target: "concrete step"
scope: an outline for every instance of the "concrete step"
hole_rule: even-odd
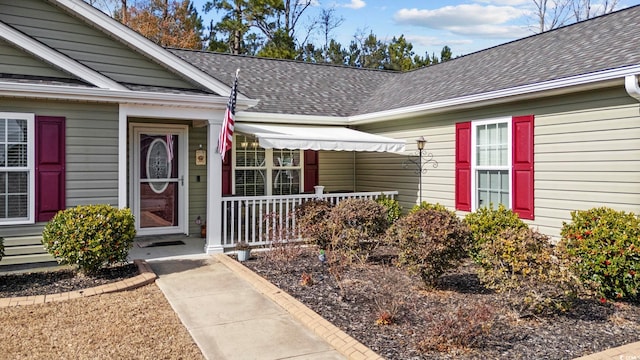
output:
[[[4,244],[5,248],[16,246],[41,245],[42,241],[42,235],[36,235],[34,236],[9,237],[4,237]]]
[[[14,265],[34,263],[50,262],[54,262],[56,260],[52,256],[47,253],[40,253],[38,254],[32,254],[11,256],[7,256],[3,257],[0,261],[0,266],[9,265]]]
[[[16,256],[20,255],[39,254],[47,253],[42,244],[37,245],[13,246],[8,247],[7,248],[5,244],[5,256]]]

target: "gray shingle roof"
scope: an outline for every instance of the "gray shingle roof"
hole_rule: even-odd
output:
[[[640,5],[600,17],[477,52],[443,63],[405,73],[400,73],[250,57],[216,53],[170,49],[175,54],[226,84],[231,84],[235,68],[241,68],[239,91],[250,98],[259,99],[261,103],[248,111],[308,115],[346,116],[387,110],[493,91],[632,65],[640,64],[640,43],[637,30],[640,26]]]
[[[314,115],[347,116],[356,112],[362,102],[366,101],[378,87],[392,79],[398,73],[364,69],[358,69],[340,66],[322,65],[293,61],[270,59],[199,51],[168,49],[175,54],[224,83],[232,84],[236,69],[240,68],[238,91],[250,98],[259,99],[259,104],[248,111],[287,114]]]

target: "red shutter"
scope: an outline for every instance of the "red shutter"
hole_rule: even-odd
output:
[[[525,116],[513,117],[512,128],[512,140],[513,144],[512,163],[512,183],[513,185],[512,210],[524,219],[534,219],[534,115]]]
[[[228,153],[223,162],[222,167],[222,195],[232,195],[233,191],[232,190],[232,168],[231,164],[232,154]]]
[[[65,117],[36,116],[35,123],[35,140],[36,144],[35,151],[35,201],[36,221],[41,222],[50,220],[59,210],[65,209]]]
[[[463,123],[456,123],[456,137],[455,142],[456,152],[455,161],[456,159],[455,174],[455,206],[457,210],[466,211],[471,211],[471,130],[471,122],[465,122]]]
[[[310,150],[304,150],[304,192],[310,192],[314,191],[314,186],[318,185],[319,181],[318,168],[318,151]]]

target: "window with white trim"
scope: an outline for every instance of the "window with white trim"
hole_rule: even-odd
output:
[[[286,149],[265,149],[260,147],[256,138],[249,135],[235,134],[233,153],[233,189],[234,195],[247,196],[276,195],[288,195],[301,193],[303,184],[302,178],[303,174],[302,168],[303,151]]]
[[[34,115],[23,113],[0,113],[0,224],[9,224],[32,223],[34,219],[35,207],[34,194],[35,190],[34,157]]]
[[[511,208],[511,137],[511,118],[494,119],[472,122],[472,172],[471,170],[473,188],[471,193],[473,208],[487,207],[492,204],[494,208],[501,204],[508,208]]]

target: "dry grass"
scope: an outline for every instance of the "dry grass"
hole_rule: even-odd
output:
[[[134,290],[47,304],[7,308],[0,308],[0,357],[7,359],[203,359],[201,352],[155,283]]]

